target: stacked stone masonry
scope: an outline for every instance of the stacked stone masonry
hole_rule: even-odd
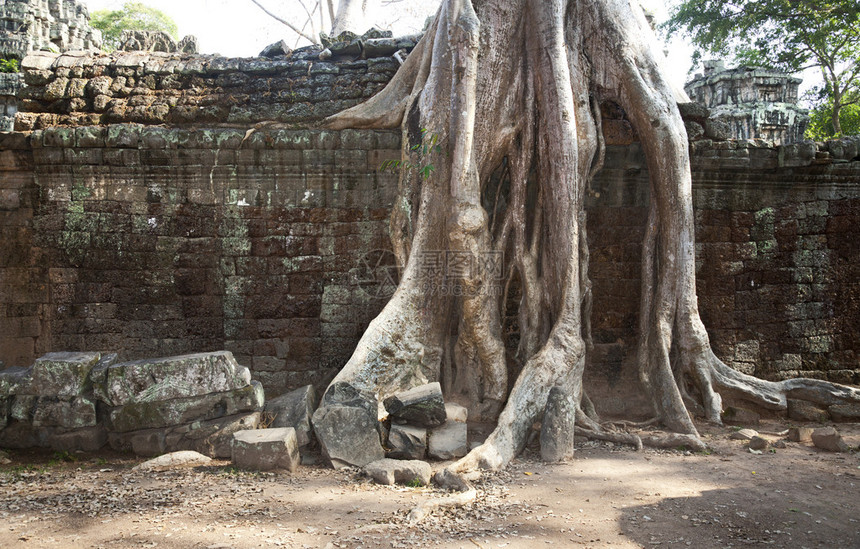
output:
[[[36,56],[26,61],[26,112],[17,113],[19,132],[0,135],[0,239],[0,359],[8,366],[27,365],[47,351],[117,350],[120,360],[227,349],[274,395],[309,383],[321,391],[350,356],[361,333],[389,297],[386,275],[396,275],[388,237],[388,216],[396,194],[396,175],[377,170],[385,160],[400,158],[399,131],[319,130],[319,119],[373,95],[393,75],[398,63],[390,58],[320,62],[312,51],[273,60],[146,54]],[[860,315],[860,252],[852,232],[860,222],[858,140],[771,146],[757,140],[727,141],[725,129],[694,109],[686,122],[698,139],[691,144],[697,228],[700,308],[719,356],[735,367],[771,379],[802,375],[859,383],[857,319]],[[606,108],[604,126],[611,147],[587,205],[595,299],[593,325],[596,347],[588,377],[611,388],[625,379],[635,341],[641,246],[647,215],[648,170],[634,134],[617,109]]]
[[[150,52],[116,52],[111,55],[94,55],[83,52],[68,52],[61,55],[42,52],[27,57],[23,63],[25,87],[19,95],[21,114],[17,116],[16,129],[26,131],[60,125],[81,126],[127,122],[147,124],[232,124],[245,126],[263,121],[285,123],[305,126],[367,99],[381,89],[391,78],[399,65],[395,59],[386,57],[335,62],[318,60],[319,49],[311,48],[292,52],[291,56],[272,59],[258,58],[230,58]]]
[[[710,109],[712,118],[726,124],[732,138],[743,140],[753,138],[761,138],[781,144],[795,143],[802,140],[809,121],[808,111],[798,106],[798,89],[802,80],[782,72],[756,67],[741,66],[734,69],[726,69],[720,61],[705,61],[705,74],[697,74],[693,80],[685,85],[685,90],[692,99]]]
[[[101,31],[91,28],[89,13],[83,2],[72,0],[0,0],[0,23],[3,31],[0,35],[0,57],[22,59],[27,53],[44,49],[52,49],[57,51],[72,50],[93,50],[101,47],[102,41]]]

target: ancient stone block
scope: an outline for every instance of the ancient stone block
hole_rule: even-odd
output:
[[[752,429],[741,429],[734,432],[729,436],[730,439],[735,440],[740,440],[749,441],[758,436],[758,432]]]
[[[851,449],[844,441],[836,429],[832,427],[825,427],[814,430],[811,436],[813,444],[818,448],[831,452],[847,452]]]
[[[70,399],[60,399],[52,397],[39,397],[32,411],[32,423],[35,428],[52,427],[61,427],[67,430],[73,430],[96,426],[97,420],[95,402],[83,397],[77,397]]]
[[[107,433],[103,426],[99,425],[95,425],[90,427],[74,430],[69,432],[56,432],[52,433],[46,437],[47,445],[53,449],[59,451],[74,452],[78,451],[89,452],[95,452],[104,447],[107,443]]]
[[[829,412],[834,421],[841,422],[855,422],[860,421],[860,405],[856,404],[838,404],[827,407]]]
[[[448,421],[440,427],[433,428],[429,433],[428,450],[428,456],[434,459],[443,460],[454,459],[465,456],[468,450],[467,424],[454,421]]]
[[[373,397],[359,393],[356,389],[347,383],[333,383],[327,391],[312,418],[314,430],[324,455],[335,469],[350,466],[363,466],[384,457],[384,452],[378,435],[381,427],[378,417],[378,403]]]
[[[80,395],[87,389],[87,385],[89,373],[101,357],[100,353],[82,353],[57,352],[44,355],[34,363],[30,383],[26,390],[30,394],[42,396],[73,397]]]
[[[10,397],[20,393],[26,392],[26,387],[29,385],[32,374],[32,368],[13,367],[0,371],[0,397]]]
[[[723,421],[730,424],[739,425],[758,425],[760,420],[760,414],[748,409],[742,408],[735,406],[727,406],[722,414]]]
[[[95,386],[96,394],[110,406],[121,406],[132,403],[153,402],[238,390],[248,386],[250,382],[250,373],[247,368],[238,365],[230,352],[221,351],[123,363],[112,365],[107,370],[104,386]]]
[[[215,458],[229,459],[232,454],[232,435],[237,431],[258,429],[260,422],[260,412],[255,412],[251,414],[243,414],[219,418],[214,420],[194,422],[188,425],[176,427],[169,430],[165,437],[165,445],[168,450],[178,450],[182,449],[193,450]]]
[[[429,484],[432,473],[432,468],[427,462],[416,460],[402,460],[385,458],[371,463],[365,466],[364,473],[379,484],[386,485],[400,484],[425,486]]]
[[[806,427],[790,427],[788,434],[788,439],[793,442],[811,442],[814,429]]]
[[[160,471],[182,468],[208,465],[212,462],[211,458],[194,451],[176,451],[157,457],[135,466],[132,470],[141,472]]]
[[[425,427],[431,427],[442,425],[447,417],[440,384],[437,381],[407,390],[385,399],[384,406],[394,421],[400,420]]]
[[[427,451],[427,431],[425,428],[406,425],[399,425],[395,424],[391,426],[388,437],[388,449],[387,456],[394,459],[420,460],[424,458]]]
[[[295,472],[299,464],[300,458],[294,428],[263,429],[240,431],[233,434],[232,462],[239,468],[262,471],[277,469],[284,469]]]
[[[188,423],[192,421],[202,421],[240,413],[258,411],[262,409],[264,404],[264,392],[260,383],[253,381],[248,385],[236,390],[193,397],[151,401],[134,402],[110,411],[110,427],[112,431],[125,432],[154,428],[159,428]]]
[[[312,385],[308,385],[299,389],[267,401],[265,405],[265,412],[272,415],[273,419],[270,427],[275,428],[292,427],[296,430],[297,442],[300,447],[309,444],[312,433],[311,418],[313,414],[315,403],[315,392]]]
[[[463,423],[467,422],[468,416],[468,409],[465,407],[455,403],[447,402],[449,403],[445,403],[445,408],[448,421],[449,420]]]

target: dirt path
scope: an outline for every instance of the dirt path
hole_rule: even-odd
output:
[[[139,460],[117,455],[81,456],[74,462],[60,462],[50,453],[12,453],[12,463],[0,467],[0,548],[161,548],[350,547],[532,548],[539,547],[675,547],[716,548],[762,546],[793,548],[860,548],[860,454],[828,454],[799,443],[759,455],[750,454],[739,441],[728,440],[731,429],[713,429],[707,436],[714,453],[635,451],[605,444],[583,443],[572,464],[542,465],[529,450],[508,469],[480,482],[478,500],[469,506],[435,513],[416,526],[406,526],[405,515],[420,502],[443,495],[434,489],[376,486],[353,472],[303,466],[296,475],[243,473],[232,469],[226,461],[210,467],[145,474],[130,470]],[[838,426],[851,446],[860,445],[860,424]],[[763,433],[779,433],[785,426],[774,424],[759,427]]]

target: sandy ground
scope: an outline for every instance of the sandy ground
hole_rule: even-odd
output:
[[[0,467],[0,548],[165,548],[350,547],[532,548],[539,547],[676,547],[717,548],[763,546],[791,548],[860,548],[860,454],[830,454],[796,443],[758,455],[750,454],[741,442],[728,439],[731,428],[710,428],[705,436],[714,451],[703,455],[679,451],[634,450],[602,443],[583,442],[571,464],[541,464],[532,448],[506,470],[486,477],[478,485],[478,499],[468,506],[436,512],[414,527],[407,524],[405,516],[420,502],[446,495],[432,488],[385,487],[372,484],[355,470],[335,471],[319,466],[302,466],[296,474],[236,472],[227,461],[204,467],[155,473],[131,471],[141,459],[109,454],[72,456],[75,462],[51,453],[11,452],[12,463]],[[838,425],[850,446],[860,445],[860,424]],[[775,442],[786,425],[776,423],[759,426],[759,431]]]

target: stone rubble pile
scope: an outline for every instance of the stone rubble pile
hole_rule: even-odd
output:
[[[202,123],[252,124],[262,122],[308,124],[362,102],[383,88],[416,42],[415,36],[401,39],[385,38],[365,43],[358,56],[342,52],[321,56],[322,46],[311,46],[290,51],[282,44],[275,43],[256,58],[228,58],[215,55],[195,55],[183,52],[141,51],[117,51],[110,54],[74,51],[64,53],[34,52],[21,61],[24,85],[17,95],[19,108],[15,124],[18,131],[27,131],[59,125],[82,126],[123,123],[184,125]],[[172,49],[166,46],[148,45],[145,40],[130,39],[128,47]],[[181,47],[193,50],[193,43]]]
[[[117,355],[94,352],[76,353],[51,353],[39,358],[31,368],[11,368],[0,372],[0,446],[10,448],[47,447],[65,451],[96,451],[107,444],[115,450],[133,452],[139,455],[156,455],[177,450],[193,450],[214,457],[231,457],[232,433],[241,430],[258,428],[264,404],[263,386],[251,379],[249,370],[237,363],[230,352],[223,351],[157,359],[117,363]]]
[[[454,403],[445,403],[439,382],[434,382],[409,389],[386,398],[383,403],[384,412],[380,413],[379,403],[346,383],[335,383],[329,388],[313,418],[313,424],[324,455],[335,468],[354,466],[363,467],[366,474],[379,483],[386,484],[394,483],[427,485],[432,471],[425,459],[448,460],[466,456],[468,447],[467,409]],[[345,422],[357,427],[346,432],[337,428]]]

